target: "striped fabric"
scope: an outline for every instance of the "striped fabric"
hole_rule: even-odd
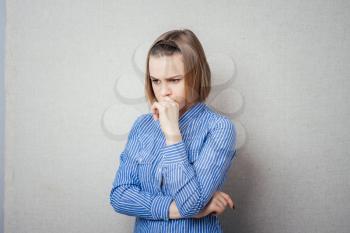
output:
[[[183,141],[167,146],[159,121],[155,121],[150,113],[140,115],[134,122],[128,137],[125,147],[120,156],[120,163],[114,179],[110,193],[110,204],[117,213],[136,217],[133,233],[208,233],[223,233],[218,217],[211,214],[199,219],[193,217],[201,211],[210,200],[214,193],[222,188],[225,179],[236,152],[236,129],[231,120],[225,116],[214,111],[203,102],[199,102],[187,110],[179,119],[179,126]],[[181,219],[169,219],[169,206],[174,199],[181,215]]]

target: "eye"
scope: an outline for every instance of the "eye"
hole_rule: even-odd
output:
[[[172,82],[176,83],[180,81],[180,79],[175,79],[171,80]]]
[[[152,82],[156,84],[158,84],[158,81],[160,80],[157,80],[153,79]]]

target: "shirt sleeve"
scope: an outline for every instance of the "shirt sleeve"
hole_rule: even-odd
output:
[[[206,205],[223,182],[226,176],[236,152],[236,130],[234,124],[227,118],[219,120],[207,135],[199,154],[198,158],[192,163],[189,162],[185,145],[183,141],[171,145],[167,145],[162,148],[160,153],[162,157],[161,163],[163,168],[164,181],[166,186],[169,190],[175,201],[180,214],[182,218],[191,217],[199,213]]]
[[[134,123],[128,137],[126,145],[120,156],[120,164],[115,176],[110,193],[110,203],[114,210],[119,213],[131,216],[137,216],[148,219],[157,220],[169,220],[169,208],[173,198],[170,196],[166,196],[161,193],[157,194],[152,193],[141,190],[139,181],[136,173],[138,166],[135,156],[138,152],[140,148],[139,140],[137,138],[138,123],[140,122],[141,116]]]

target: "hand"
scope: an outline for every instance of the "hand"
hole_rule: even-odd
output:
[[[169,97],[165,97],[165,101],[161,101],[159,102],[155,101],[152,105],[151,108],[151,112],[152,110],[154,120],[159,120],[160,122],[161,128],[164,134],[168,144],[168,142],[170,142],[175,143],[182,140],[181,135],[179,128],[179,107],[178,103],[173,100]]]
[[[224,192],[218,191],[216,192],[215,192],[213,196],[204,209],[195,216],[193,217],[196,218],[201,218],[207,216],[207,215],[212,213],[216,216],[224,212],[224,211],[227,206],[227,205],[234,209],[235,205],[230,196]]]

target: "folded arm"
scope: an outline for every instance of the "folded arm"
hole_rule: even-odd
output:
[[[157,220],[165,220],[169,219],[169,209],[171,202],[174,199],[170,196],[165,196],[161,194],[154,194],[140,189],[140,182],[137,175],[138,164],[135,158],[140,150],[140,144],[138,138],[138,133],[140,122],[143,116],[141,116],[136,119],[128,136],[128,139],[125,148],[121,154],[120,159],[120,164],[115,176],[109,196],[110,203],[114,210],[119,213],[131,216],[137,216],[148,219]]]
[[[197,160],[193,164],[189,162],[185,145],[183,141],[163,147],[161,151],[162,160],[161,165],[163,168],[163,173],[165,184],[173,197],[177,208],[181,218],[193,217],[201,211],[209,201],[224,181],[231,164],[233,158],[236,153],[235,144],[236,146],[236,131],[232,122],[227,119],[220,119],[210,131],[205,140]]]
[[[168,210],[171,203],[173,199],[171,196],[166,196],[162,194],[158,194],[158,195],[147,192],[140,189],[139,181],[133,171],[136,171],[137,167],[137,163],[127,158],[127,155],[123,153],[121,156],[121,161],[120,166],[116,174],[115,179],[113,183],[113,187],[110,193],[110,203],[116,212],[127,215],[132,216],[137,216],[148,219],[157,220],[169,220],[169,215]]]

